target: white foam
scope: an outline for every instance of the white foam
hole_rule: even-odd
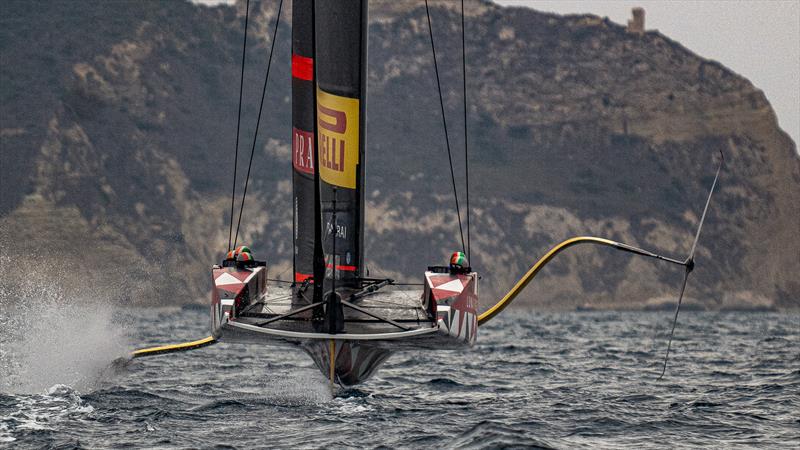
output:
[[[106,369],[114,359],[126,355],[129,345],[123,328],[115,322],[113,307],[88,289],[86,298],[65,298],[56,280],[48,279],[31,272],[22,283],[6,282],[0,274],[0,341],[0,391],[11,393],[27,393],[42,392],[53,385],[66,385],[79,390],[91,389],[101,379],[111,373]]]
[[[41,394],[26,394],[16,395],[15,410],[6,416],[0,416],[0,442],[12,442],[16,440],[14,433],[23,430],[56,430],[60,422],[66,419],[85,416],[95,411],[93,407],[85,402],[74,389],[64,385],[54,385]]]
[[[17,439],[11,435],[11,431],[6,423],[0,422],[0,443],[4,443],[13,442]]]
[[[332,400],[333,396],[329,384],[317,371],[309,370],[302,370],[290,376],[280,376],[270,375],[249,386],[243,387],[238,396],[239,399],[258,399],[266,403],[282,405],[315,405],[327,403]]]

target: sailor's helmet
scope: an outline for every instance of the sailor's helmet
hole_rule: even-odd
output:
[[[252,253],[249,247],[245,245],[240,245],[242,246],[237,247],[235,251],[237,255],[245,252],[248,253]]]
[[[465,254],[461,251],[457,251],[452,254],[450,260],[450,268],[465,268],[470,266],[468,262]]]
[[[236,252],[235,250],[231,250],[226,254],[226,258],[224,259],[231,261],[236,260]]]
[[[249,251],[243,251],[238,254],[237,259],[238,262],[252,262],[254,259]]]

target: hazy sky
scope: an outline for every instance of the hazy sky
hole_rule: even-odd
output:
[[[669,1],[633,0],[494,0],[503,5],[528,6],[538,10],[564,14],[591,13],[626,25],[632,7],[640,6],[645,9],[645,25],[647,29],[656,29],[703,57],[716,60],[748,79],[757,87],[763,90],[777,114],[781,128],[789,134],[796,143],[800,142],[800,0],[746,1],[724,0],[675,0]]]

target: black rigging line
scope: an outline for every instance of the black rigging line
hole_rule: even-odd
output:
[[[694,259],[695,252],[699,241],[700,235],[709,207],[711,199],[718,181],[721,170],[724,164],[724,155],[720,150],[720,161],[706,201],[689,255],[684,263],[686,268],[683,281],[678,300],[670,333],[667,350],[665,356],[662,371],[657,380],[661,380],[665,373],[671,348],[671,344],[673,340],[674,333],[683,297],[689,276],[695,266]]]
[[[469,170],[468,147],[468,133],[467,110],[466,70],[465,39],[464,0],[461,0],[461,30],[462,52],[463,107],[464,115],[464,147],[465,169],[466,195],[466,211],[467,249],[466,253],[468,261],[471,261],[470,223],[469,185]]]
[[[438,94],[439,98],[447,150],[452,184],[453,188],[460,233],[462,247],[462,251],[466,254],[466,248],[464,238],[456,185],[448,132],[441,88],[437,61],[432,30],[431,22],[428,4],[428,0],[425,0],[425,5],[431,45],[433,56],[436,78]]]
[[[233,246],[235,247],[237,242],[247,191],[254,153],[256,146],[260,122],[263,110],[263,105],[265,97],[269,76],[272,58],[278,30],[283,0],[280,0],[276,16],[275,25],[273,32],[271,45],[261,97],[259,111],[255,128],[254,135],[248,166],[242,199],[237,223],[236,232],[234,236],[234,242]]]
[[[233,222],[237,174],[238,162],[238,152],[240,132],[242,102],[243,84],[243,80],[245,67],[246,49],[247,35],[249,15],[249,0],[246,1],[246,12],[245,19],[241,69],[239,97],[237,121],[235,150],[234,167],[232,189],[231,206],[229,232],[228,251],[231,251],[231,243],[233,231]]]

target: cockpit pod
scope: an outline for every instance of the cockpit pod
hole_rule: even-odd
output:
[[[267,271],[266,262],[255,260],[249,247],[242,246],[228,252],[221,265],[213,265],[212,270],[212,277],[214,284],[212,291],[212,316],[213,332],[215,336],[223,322],[227,320],[233,320],[248,307],[254,304],[267,293]]]
[[[455,252],[451,257],[449,266],[430,266],[425,273],[425,281],[422,300],[423,305],[430,316],[436,318],[440,331],[460,340],[466,341],[470,345],[474,344],[477,337],[477,313],[478,307],[477,284],[478,278],[477,273],[472,271],[463,252]]]

